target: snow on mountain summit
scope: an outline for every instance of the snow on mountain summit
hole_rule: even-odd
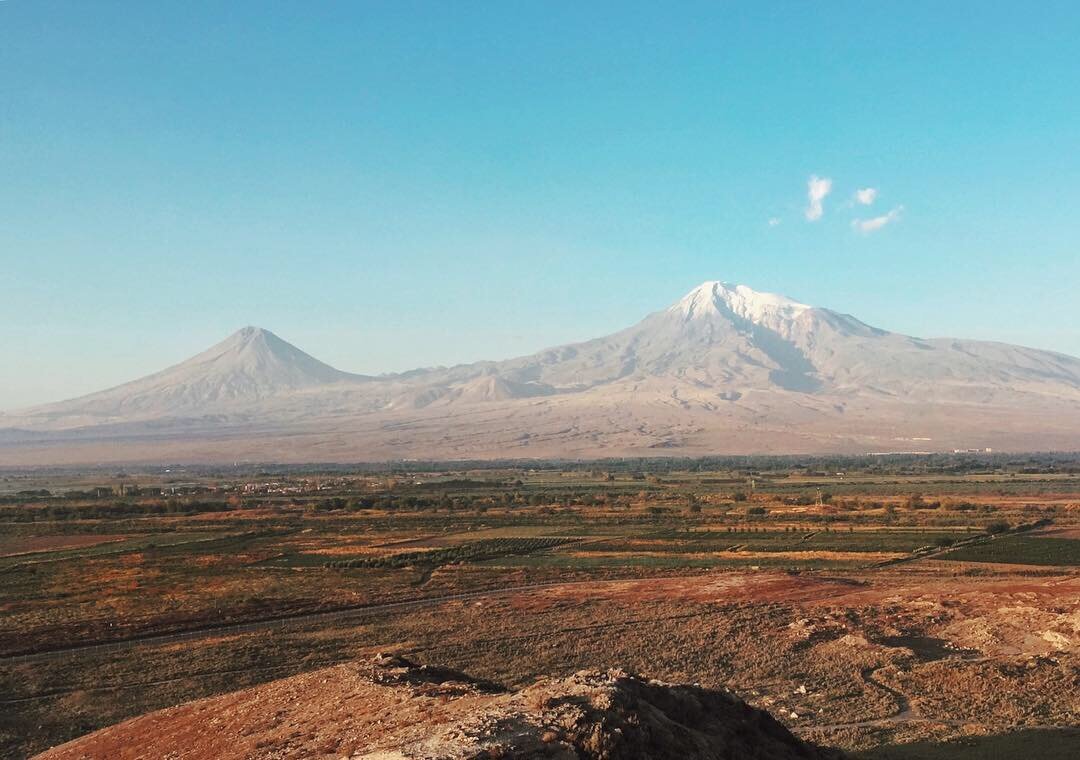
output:
[[[778,294],[758,291],[744,285],[732,284],[721,281],[708,281],[698,286],[669,308],[669,312],[681,314],[685,320],[707,318],[718,315],[732,315],[759,324],[780,320],[792,320],[811,307]]]

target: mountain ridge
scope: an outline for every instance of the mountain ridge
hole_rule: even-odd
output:
[[[133,441],[206,436],[282,438],[303,431],[315,451],[339,451],[338,446],[313,445],[324,435],[351,456],[485,455],[510,449],[523,455],[571,453],[582,456],[663,451],[675,454],[738,449],[878,450],[901,447],[908,438],[940,440],[945,444],[1022,448],[1044,439],[1047,447],[1080,446],[1080,358],[996,342],[906,336],[868,325],[849,315],[718,280],[704,282],[672,304],[613,334],[513,358],[374,376],[352,374],[323,363],[265,329],[247,326],[202,353],[157,373],[94,394],[0,416],[0,444],[7,452],[23,443],[46,450],[51,440],[73,435],[90,441],[96,432]]]

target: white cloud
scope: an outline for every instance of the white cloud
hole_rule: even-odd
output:
[[[816,221],[822,217],[823,213],[823,201],[832,189],[832,180],[828,178],[820,178],[813,174],[808,181],[808,206],[805,212],[805,216],[808,221]]]
[[[869,205],[873,204],[879,191],[875,188],[869,187],[856,190],[854,198],[855,202],[862,205]]]
[[[781,219],[777,217],[773,217],[768,219],[768,227],[775,227],[781,224]]]
[[[852,225],[857,231],[864,233],[874,232],[899,219],[900,216],[903,211],[903,206],[898,206],[886,214],[876,217],[863,220],[853,220]]]

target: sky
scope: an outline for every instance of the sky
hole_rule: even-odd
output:
[[[0,12],[0,410],[97,391],[182,361],[248,324],[260,325],[342,370],[371,373],[519,355],[620,330],[707,280],[733,281],[855,315],[869,324],[908,334],[992,339],[1080,355],[1080,4],[1073,2],[680,2],[186,2],[5,0]]]

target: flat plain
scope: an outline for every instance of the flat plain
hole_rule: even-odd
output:
[[[774,715],[801,737],[869,758],[1007,757],[1010,746],[1039,747],[1039,757],[1075,756],[1080,698],[1080,463],[1064,455],[683,461],[620,460],[588,464],[343,466],[222,470],[6,471],[0,478],[0,755],[21,758],[138,714],[387,652],[454,668],[513,687],[590,668],[621,668],[655,678],[727,688]],[[311,756],[301,737],[290,737],[275,756]]]

